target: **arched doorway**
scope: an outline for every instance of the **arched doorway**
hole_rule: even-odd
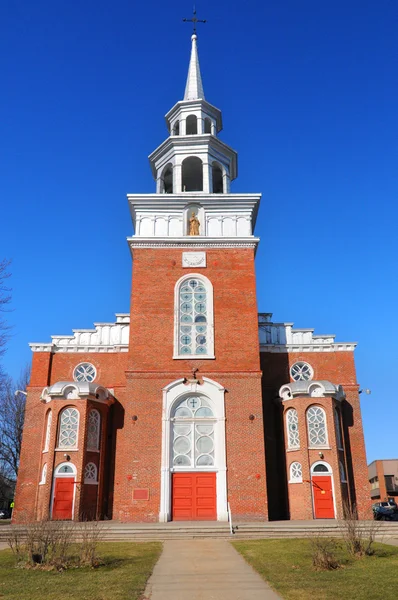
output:
[[[164,388],[163,406],[162,457],[160,521],[179,520],[215,520],[228,521],[226,475],[224,387],[204,377],[200,389],[196,381],[188,384],[183,380],[177,380]]]
[[[311,466],[311,482],[314,518],[318,519],[334,519],[336,515],[335,506],[332,469],[328,463],[322,461],[318,461]]]
[[[51,507],[51,518],[54,520],[73,520],[76,472],[77,474],[76,468],[71,462],[64,462],[57,466],[54,473],[52,498]]]

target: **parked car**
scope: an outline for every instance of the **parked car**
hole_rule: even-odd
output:
[[[392,500],[387,500],[389,501],[378,502],[372,505],[374,519],[377,520],[385,520],[383,521],[390,520],[398,520],[398,508],[396,503]]]
[[[11,518],[11,511],[8,509],[0,509],[0,519],[7,519]]]

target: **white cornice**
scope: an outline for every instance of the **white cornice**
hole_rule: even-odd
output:
[[[357,345],[356,341],[351,343],[347,342],[348,343],[319,344],[305,344],[301,345],[287,344],[260,344],[260,352],[279,353],[321,352],[325,353],[329,352],[348,351],[354,351]]]
[[[126,238],[131,249],[140,248],[186,248],[190,249],[195,248],[236,248],[236,247],[256,249],[260,239],[253,236],[248,236],[243,238],[235,237],[218,237],[214,238],[197,236],[186,236],[181,238],[175,237],[132,237]]]

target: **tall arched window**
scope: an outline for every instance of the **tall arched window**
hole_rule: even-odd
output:
[[[286,424],[287,428],[288,448],[291,449],[296,449],[300,447],[300,443],[298,423],[298,414],[296,409],[292,408],[286,412]]]
[[[44,450],[42,451],[47,452],[49,449],[50,440],[51,434],[52,412],[50,409],[47,414],[46,423],[46,430],[45,435]]]
[[[211,134],[211,119],[207,117],[206,117],[204,121],[204,133],[207,134]]]
[[[334,408],[334,416],[336,432],[336,436],[338,449],[343,449],[342,434],[341,430],[340,415],[338,408]]]
[[[172,463],[175,470],[187,468],[194,469],[199,467],[201,471],[206,467],[212,467],[215,463],[215,443],[214,434],[215,418],[209,401],[201,395],[192,395],[180,401],[174,408],[172,420]]]
[[[67,449],[76,448],[78,441],[79,413],[77,409],[72,407],[64,408],[60,415],[59,424],[58,447]]]
[[[197,134],[197,116],[195,115],[189,115],[186,120],[186,135],[190,135]]]
[[[318,406],[311,406],[307,411],[307,419],[309,442],[309,446],[312,447],[326,446],[328,443],[326,421],[326,417],[324,409]]]
[[[213,317],[213,289],[209,280],[201,275],[190,275],[182,278],[177,282],[175,290],[175,337],[174,358],[180,358],[192,356],[199,356],[205,358],[214,358]]]
[[[197,157],[193,156],[187,158],[183,160],[182,165],[182,191],[203,191],[203,167],[201,159]]]
[[[289,483],[301,483],[302,481],[302,467],[301,463],[297,462],[293,462],[290,466],[290,476]]]
[[[212,168],[212,185],[213,193],[223,193],[223,175],[221,167],[217,163],[213,163]]]
[[[96,451],[99,450],[100,430],[100,425],[101,421],[100,414],[97,409],[93,409],[89,411],[88,420],[87,446],[87,450],[92,450]]]

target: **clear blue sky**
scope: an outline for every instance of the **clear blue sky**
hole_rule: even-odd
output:
[[[362,399],[368,459],[397,457],[398,404],[395,389],[397,366],[397,166],[397,43],[398,5],[394,0],[337,0],[330,2],[287,0],[283,2],[197,1],[198,17],[209,19],[199,32],[199,53],[206,97],[223,111],[224,127],[222,138],[239,152],[239,177],[233,185],[233,192],[263,192],[263,198],[256,231],[262,240],[257,257],[259,311],[273,312],[275,320],[294,321],[297,327],[314,327],[317,333],[335,333],[339,341],[359,341],[356,357],[359,383],[373,392]],[[0,256],[12,258],[13,312],[8,316],[14,330],[3,365],[14,376],[30,358],[29,341],[48,341],[51,334],[69,334],[73,328],[91,328],[93,321],[111,321],[115,312],[129,311],[131,259],[125,238],[133,232],[125,194],[155,191],[146,156],[167,137],[163,116],[183,94],[190,50],[190,27],[180,19],[191,14],[192,4],[186,0],[138,2],[7,0],[1,5],[0,34],[0,177],[1,221]]]

